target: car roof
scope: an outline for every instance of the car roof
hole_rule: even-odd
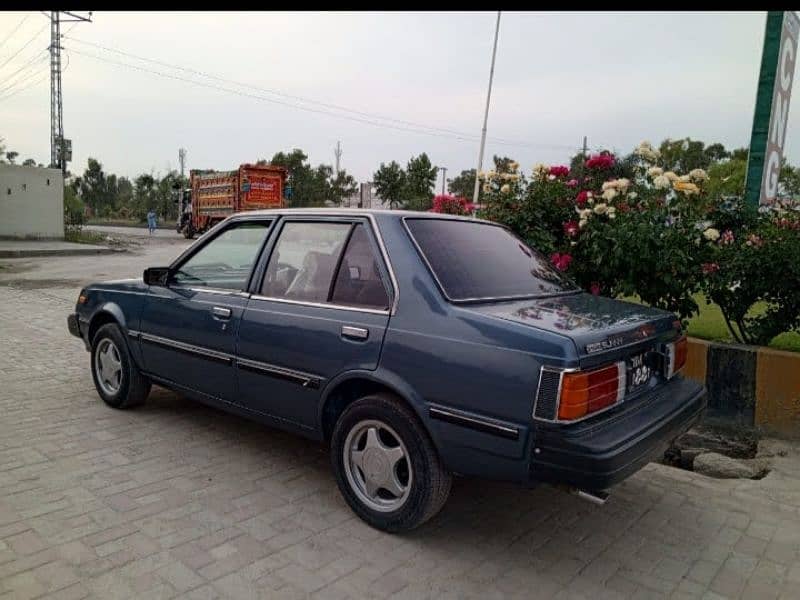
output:
[[[391,217],[400,218],[428,218],[452,220],[456,220],[494,224],[493,222],[468,216],[464,216],[422,211],[352,208],[277,208],[260,210],[244,211],[236,213],[231,217],[245,218],[249,216],[288,215],[346,216],[373,216],[383,218]]]

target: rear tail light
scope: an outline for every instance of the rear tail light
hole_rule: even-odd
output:
[[[558,411],[558,420],[573,420],[581,418],[609,407],[622,400],[625,394],[625,362],[619,362],[609,366],[599,369],[588,371],[565,372],[562,376]]]
[[[688,352],[688,341],[686,336],[683,336],[675,342],[666,345],[667,361],[667,366],[665,375],[668,379],[681,370],[686,364]]]

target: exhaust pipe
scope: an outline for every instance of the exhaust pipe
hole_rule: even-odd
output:
[[[593,492],[576,488],[570,488],[569,492],[584,500],[596,505],[601,506],[605,504],[609,497],[609,493],[601,491],[597,492]]]

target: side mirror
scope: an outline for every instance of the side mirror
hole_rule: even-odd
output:
[[[146,285],[166,287],[170,272],[168,267],[152,267],[144,270],[143,277],[144,282]]]

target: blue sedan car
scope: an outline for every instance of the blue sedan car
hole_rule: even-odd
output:
[[[146,269],[143,278],[93,284],[83,289],[67,325],[91,353],[91,370],[98,393],[108,406],[124,410],[146,401],[152,382],[222,409],[331,444],[332,466],[341,492],[355,513],[372,526],[394,532],[412,529],[434,516],[447,500],[453,474],[500,479],[527,485],[552,482],[602,504],[609,487],[634,473],[698,420],[706,404],[704,389],[680,374],[688,348],[678,320],[668,312],[586,294],[503,226],[477,219],[401,211],[289,209],[249,212],[231,216],[203,236],[169,266]]]

